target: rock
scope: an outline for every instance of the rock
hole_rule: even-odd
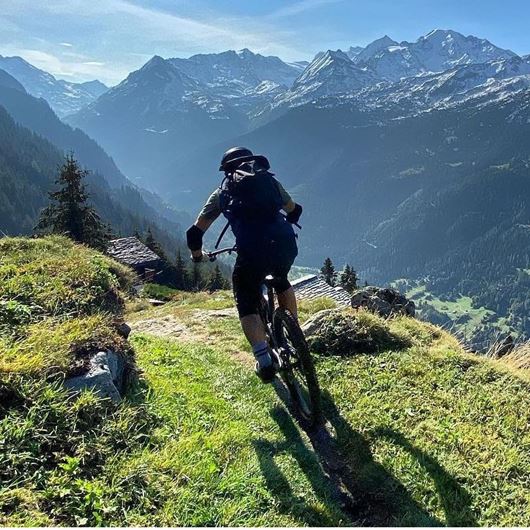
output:
[[[127,323],[123,322],[121,323],[116,325],[116,329],[117,331],[123,338],[128,339],[129,336],[131,332],[131,328]]]
[[[327,309],[319,312],[306,322],[302,327],[308,343],[313,352],[324,355],[332,355],[349,356],[361,353],[373,353],[387,349],[397,350],[411,346],[410,340],[404,336],[399,336],[392,332],[387,321],[374,314],[366,312],[355,312],[350,309]]]
[[[400,314],[415,317],[415,305],[413,301],[408,299],[396,289],[390,288],[381,288],[370,286],[357,291],[353,293],[351,300],[351,306],[354,308],[364,307],[384,317],[388,317],[393,315]]]
[[[327,310],[322,310],[315,314],[302,325],[301,328],[306,338],[316,334],[320,329],[328,316],[330,316],[338,311],[334,309],[325,309]]]
[[[110,351],[99,352],[90,359],[90,366],[88,371],[83,375],[67,379],[64,384],[64,386],[74,392],[79,392],[86,389],[92,389],[96,391],[100,397],[109,398],[113,403],[117,404],[121,402],[121,396],[120,392],[124,390],[125,370],[125,362],[123,356]]]

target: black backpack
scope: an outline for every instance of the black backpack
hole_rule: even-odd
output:
[[[256,161],[245,164],[245,173],[239,173],[227,174],[220,187],[220,203],[222,212],[228,221],[221,233],[214,248],[218,248],[228,228],[231,227],[236,239],[236,244],[240,247],[247,246],[258,229],[262,234],[284,219],[280,212],[283,201],[276,181],[270,172]]]
[[[222,182],[220,196],[221,210],[232,226],[240,223],[267,224],[278,220],[279,213],[283,205],[281,195],[277,184],[272,174],[267,171],[262,170],[241,175],[236,173],[228,176]]]

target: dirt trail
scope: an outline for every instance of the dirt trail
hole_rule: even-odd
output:
[[[154,316],[150,318],[129,322],[132,333],[144,333],[160,337],[166,337],[186,341],[196,341],[204,338],[208,336],[207,330],[202,325],[200,330],[198,324],[206,324],[211,321],[220,318],[232,317],[236,316],[235,309],[209,310],[195,309],[185,318],[180,319],[171,314]]]
[[[364,503],[352,478],[354,474],[347,464],[336,442],[333,424],[329,421],[315,429],[307,429],[297,410],[293,406],[285,386],[281,380],[277,379],[274,383],[276,393],[306,435],[320,463],[322,470],[329,480],[330,492],[350,519],[352,526],[376,526],[385,518],[375,517],[370,508]],[[154,317],[129,323],[133,333],[144,333],[160,337],[186,342],[209,341],[215,342],[216,338],[208,328],[211,323],[222,318],[235,318],[237,314],[235,308],[215,310],[194,309],[179,318],[171,314],[165,315],[155,315]],[[234,360],[253,371],[255,361],[249,352],[228,348],[227,352]]]
[[[154,316],[150,318],[129,322],[133,334],[136,333],[143,333],[159,337],[172,339],[184,342],[211,341],[215,341],[216,337],[208,329],[208,325],[219,319],[228,318],[235,318],[237,315],[235,308],[214,310],[194,309],[184,317],[178,318],[171,314]],[[254,365],[255,361],[249,352],[235,349],[230,349],[226,352],[235,360],[250,369],[254,369]]]

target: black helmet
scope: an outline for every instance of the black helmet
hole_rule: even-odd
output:
[[[241,163],[255,160],[259,161],[267,171],[270,167],[268,160],[263,155],[254,155],[250,149],[243,147],[233,147],[225,152],[222,158],[220,168],[219,166],[219,171],[229,171],[236,168]]]
[[[254,156],[251,150],[244,147],[233,147],[226,151],[222,157],[221,164],[219,170],[224,171],[236,166],[236,163],[252,160]]]

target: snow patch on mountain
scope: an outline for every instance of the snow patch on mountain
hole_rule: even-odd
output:
[[[8,73],[23,85],[29,94],[45,99],[60,117],[76,112],[93,101],[107,90],[106,86],[97,80],[84,83],[74,83],[56,79],[53,75],[35,67],[20,57],[6,57],[0,56],[0,68]]]

